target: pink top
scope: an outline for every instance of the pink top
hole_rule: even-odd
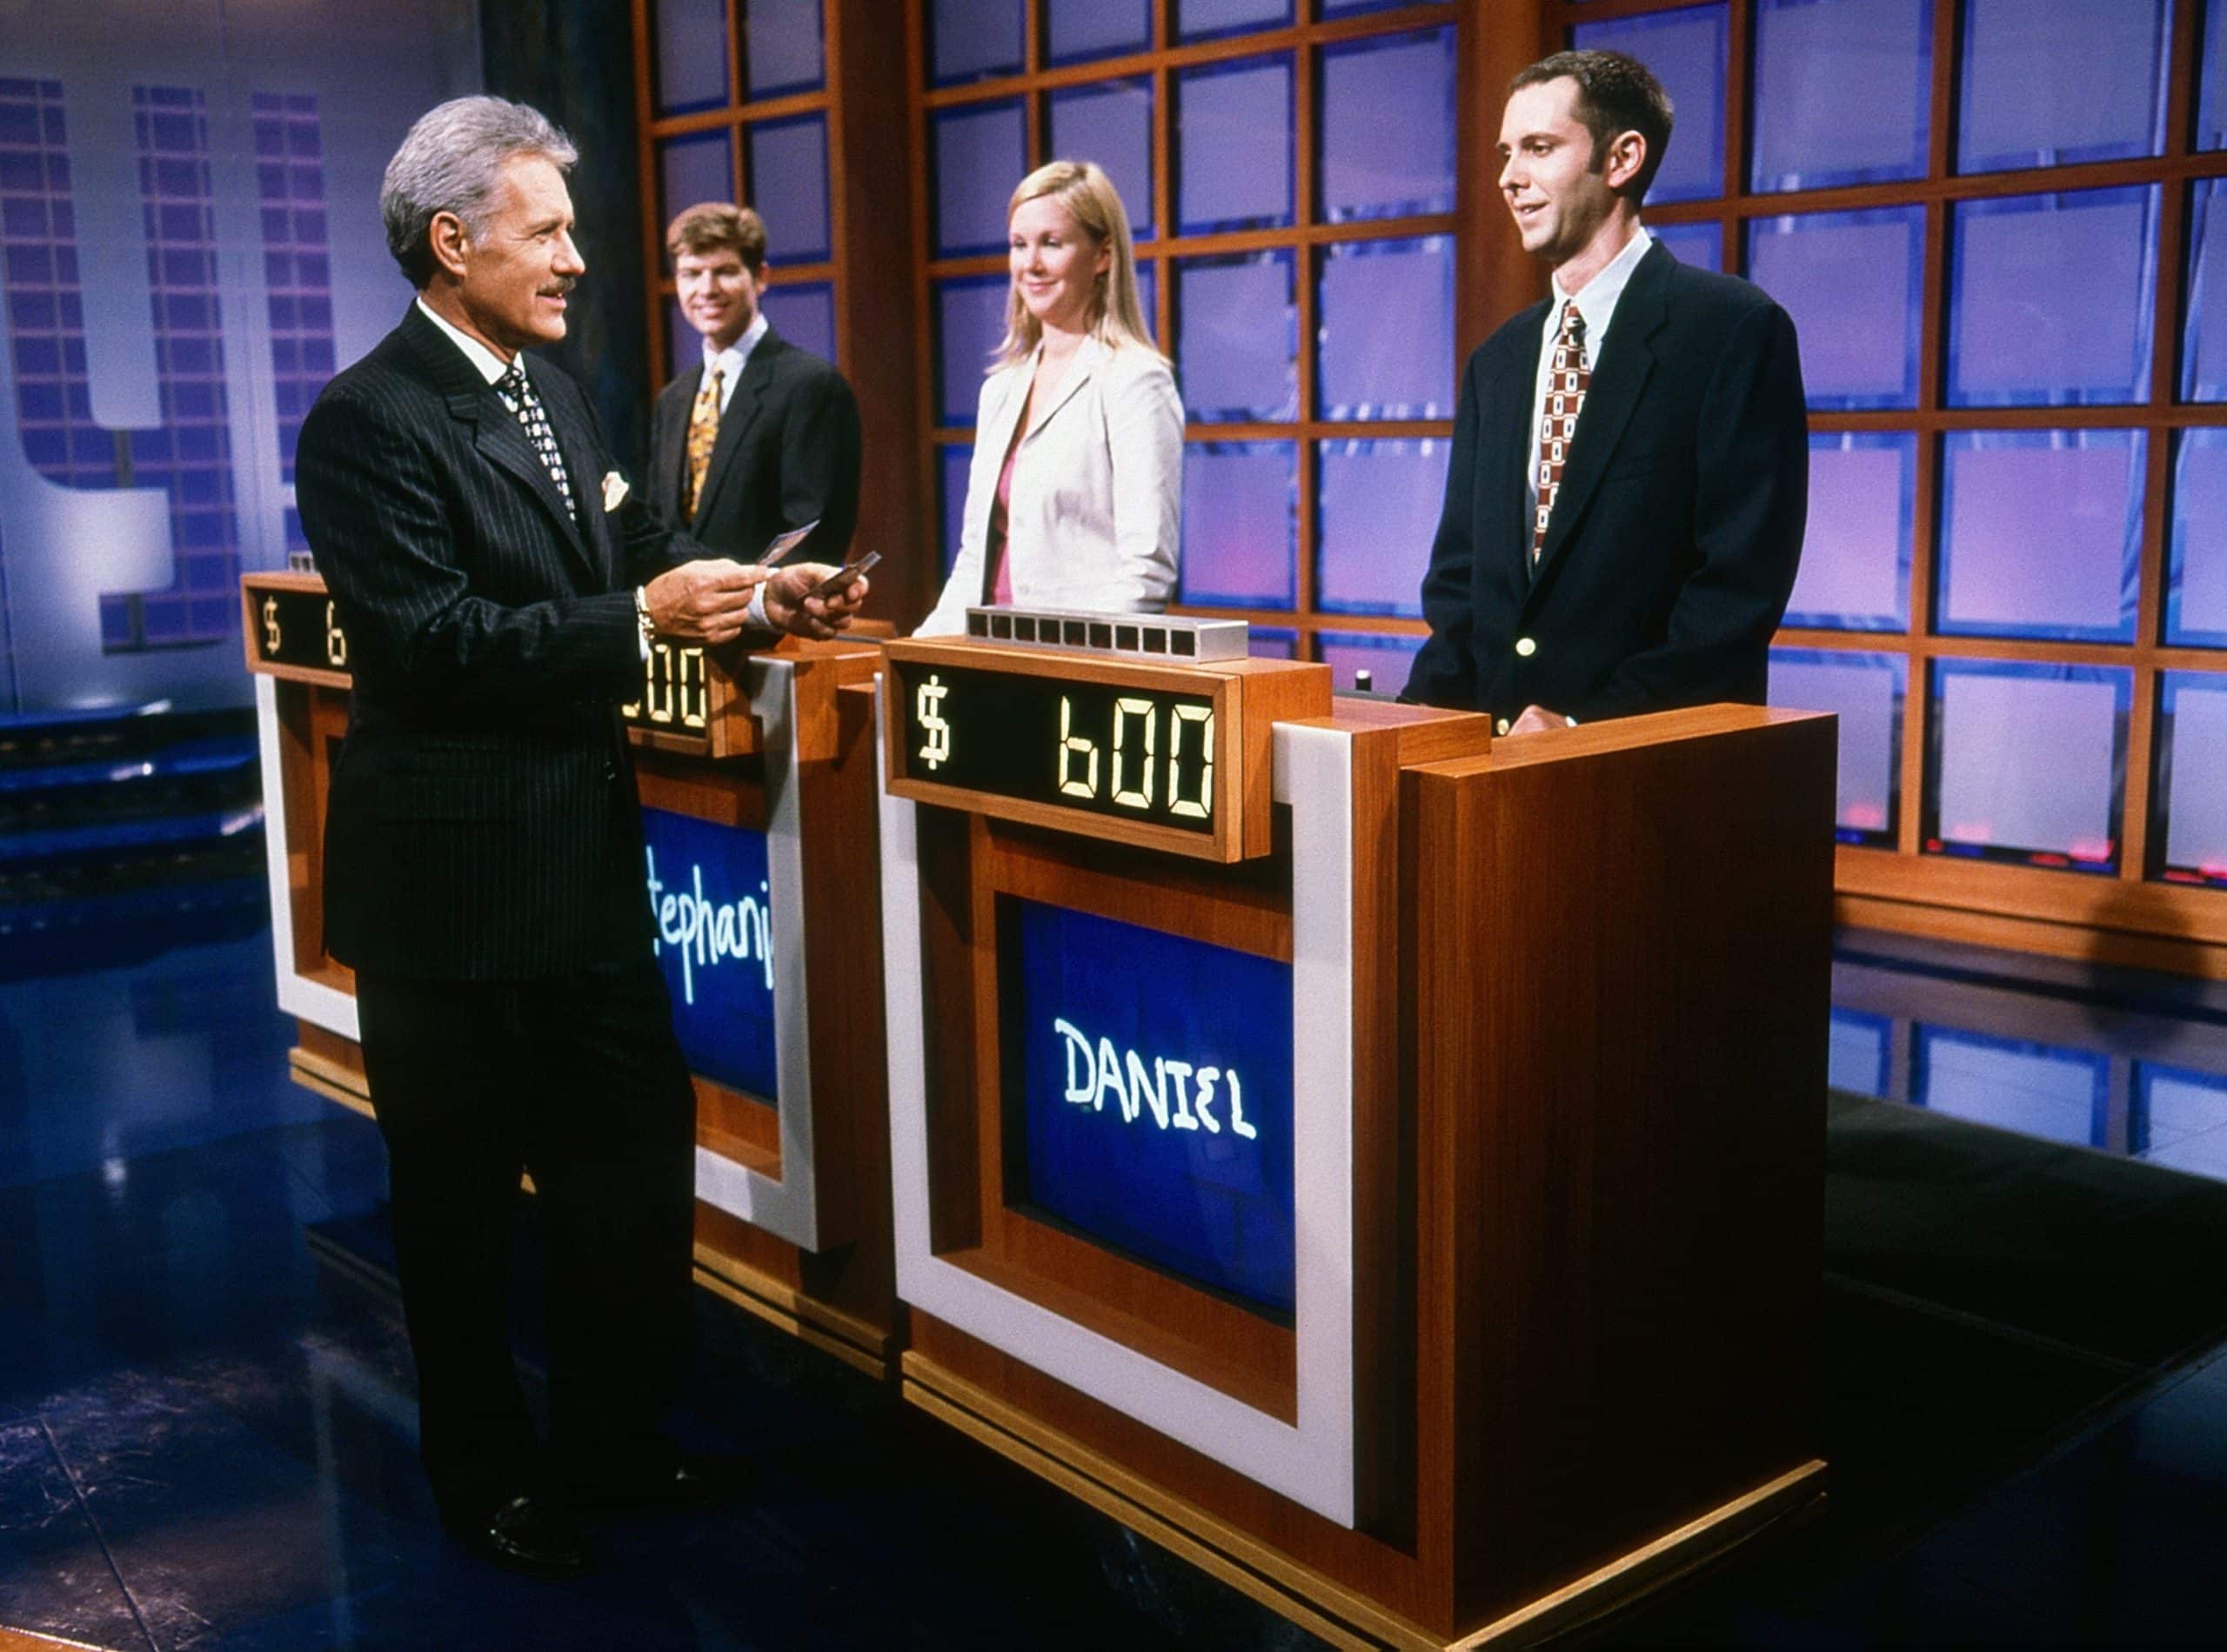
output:
[[[1011,606],[1013,599],[1007,552],[1007,534],[1011,493],[1015,467],[1023,432],[1018,424],[999,478],[989,516],[986,541],[986,560],[990,569],[986,599],[989,605]]]

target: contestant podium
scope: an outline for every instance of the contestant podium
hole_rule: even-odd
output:
[[[1098,639],[1073,616],[976,616],[977,638],[889,643],[881,681],[883,917],[898,1294],[911,1308],[905,1397],[1341,1645],[1433,1648],[1525,1642],[1605,1610],[1803,1507],[1822,1487],[1809,1415],[1821,1243],[1835,747],[1830,718],[1727,706],[1492,742],[1484,719],[1332,695],[1323,665],[1219,658],[1212,624],[1146,620]]]
[[[655,644],[639,699],[622,710],[634,752],[648,853],[645,890],[698,1095],[698,1282],[813,1344],[879,1376],[893,1372],[899,1341],[891,1258],[877,905],[872,644],[787,639],[773,649],[735,659],[733,674],[700,649]],[[271,572],[243,579],[247,662],[256,676],[280,1007],[298,1019],[300,1042],[289,1059],[298,1082],[368,1112],[350,971],[324,953],[320,918],[324,798],[347,719],[347,645],[316,574]]]

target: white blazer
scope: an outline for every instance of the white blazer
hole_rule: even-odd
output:
[[[1008,513],[1007,559],[1014,604],[1021,607],[1157,612],[1165,607],[1176,583],[1180,538],[1183,411],[1171,371],[1156,352],[1136,345],[1112,349],[1094,338],[1083,341],[1054,397],[1037,411],[1018,451]],[[966,607],[983,604],[986,532],[997,485],[1038,362],[1034,354],[988,377],[980,392],[960,549],[946,588],[916,635],[963,631]]]

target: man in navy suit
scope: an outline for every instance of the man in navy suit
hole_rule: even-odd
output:
[[[652,946],[639,801],[616,706],[639,688],[650,633],[717,645],[766,625],[828,636],[865,595],[859,581],[832,605],[808,595],[826,568],[765,569],[697,556],[628,493],[575,382],[523,352],[565,336],[567,296],[583,271],[564,174],[576,152],[537,111],[493,97],[464,97],[421,117],[388,165],[380,195],[389,246],[418,294],[393,332],[326,386],[301,431],[296,473],[302,523],[349,641],[353,679],[348,731],[330,784],[324,888],[326,948],[353,970],[368,1091],[387,1147],[398,1267],[420,1390],[421,1450],[445,1527],[474,1552],[518,1570],[562,1576],[585,1565],[579,1503],[687,1500],[703,1481],[658,1428],[685,1354],[690,1328],[694,1102]],[[549,1449],[535,1437],[512,1364],[504,1314],[511,1220],[523,1170],[533,1175],[549,1260]]]
[[[1516,76],[1503,115],[1500,185],[1525,249],[1550,268],[1552,297],[1508,322],[1471,355],[1461,385],[1443,512],[1421,593],[1431,635],[1414,661],[1404,698],[1489,713],[1501,735],[1708,701],[1763,701],[1768,648],[1794,583],[1806,518],[1808,429],[1795,331],[1787,313],[1753,284],[1680,265],[1640,224],[1641,206],[1670,137],[1672,108],[1644,66],[1617,53],[1568,50],[1539,61]]]
[[[786,341],[772,328],[759,303],[768,282],[767,231],[757,211],[722,202],[691,206],[676,216],[666,234],[682,314],[702,338],[701,359],[676,363],[676,376],[657,398],[652,420],[651,503],[659,516],[715,552],[755,558],[779,532],[818,521],[803,549],[819,560],[841,562],[857,522],[862,446],[858,405],[848,384],[833,365]]]

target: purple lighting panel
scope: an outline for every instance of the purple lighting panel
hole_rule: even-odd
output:
[[[1023,0],[933,0],[929,10],[932,71],[934,84],[940,86],[1020,71],[1024,66]]]
[[[1062,65],[1147,49],[1151,43],[1151,0],[1049,0],[1047,9],[1047,58],[1053,65]]]
[[[1455,31],[1441,29],[1419,33],[1380,37],[1322,49],[1321,58],[1322,150],[1320,187],[1323,215],[1329,222],[1451,212],[1455,204]]]
[[[1286,53],[1180,70],[1177,83],[1177,213],[1179,231],[1184,234],[1285,225],[1293,222],[1295,207],[1294,159],[1294,65]]]
[[[257,93],[251,98],[251,122],[256,155],[282,479],[291,485],[300,426],[317,395],[335,371],[331,260],[327,237],[322,141],[315,96]],[[288,516],[289,550],[306,550],[297,518]]]
[[[2124,669],[1943,659],[1934,663],[1924,849],[1928,853],[1946,853],[2103,873],[2116,872],[2131,672]]]
[[[1189,419],[1199,423],[1287,420],[1297,416],[1297,315],[1292,252],[1274,251],[1179,262],[1176,265],[1177,358],[1180,385]]]
[[[1675,130],[1649,195],[1650,204],[1716,197],[1723,193],[1724,103],[1727,52],[1727,7],[1721,3],[1580,25],[1571,31],[1576,48],[1611,50],[1629,55],[1647,65],[1670,95],[1677,117]]]
[[[791,119],[756,123],[748,129],[751,202],[766,220],[771,245],[791,264],[820,262],[831,257],[832,234],[830,222],[826,117],[816,113]]]
[[[2216,1180],[2227,1180],[2227,1079],[2217,1074],[2174,1069],[2147,1062],[2137,1062],[2130,1120],[2128,1151],[2147,1161]]]
[[[1385,240],[1334,244],[1326,250],[1321,264],[1318,394],[1324,418],[1367,419],[1451,418],[1454,411],[1456,358],[1453,337],[1454,252],[1452,237],[1434,237],[1414,240]]]
[[[832,363],[838,360],[833,286],[826,281],[795,284],[773,284],[766,290],[760,305],[772,327],[792,344]]]
[[[817,90],[825,81],[822,0],[747,0],[744,18],[744,58],[750,97],[759,99]]]
[[[1294,21],[1294,0],[1177,0],[1175,22],[1179,38],[1187,42],[1285,25]]]
[[[1651,225],[1649,231],[1669,250],[1679,263],[1715,272],[1722,272],[1722,233],[1715,221]]]
[[[1784,622],[1789,625],[1834,629],[1901,631],[1907,626],[1916,438],[1910,432],[1841,432],[1811,434],[1809,524],[1797,579]]]
[[[2162,152],[2170,0],[2115,0],[2101,9],[2091,0],[1967,0],[1963,17],[1958,170],[1967,173],[2157,155]]]
[[[1944,438],[1944,505],[1936,627],[1944,633],[2131,642],[2134,635],[2146,432],[2133,431],[1955,431]]]
[[[1806,395],[1810,406],[1839,410],[1913,407],[1917,398],[1923,209],[1915,206],[1756,219],[1749,227],[1749,277],[1778,300],[1796,322]]]
[[[1323,612],[1420,617],[1420,589],[1444,498],[1450,440],[1428,438],[1325,441],[1318,445],[1319,525],[1316,604]]]
[[[938,475],[942,534],[940,558],[943,574],[947,578],[958,554],[963,532],[966,499],[973,449],[971,444],[942,445],[939,451]],[[979,601],[979,596],[970,595],[970,601]]]
[[[2120,404],[2143,401],[2148,393],[2157,249],[2157,186],[2145,185],[1965,202],[1952,208],[1954,284],[1949,320],[1949,401],[1956,406]]]
[[[1215,443],[1187,444],[1184,458],[1183,537],[1179,592],[1180,602],[1193,605],[1289,609],[1294,602],[1296,558],[1296,445],[1290,442]]]
[[[1892,847],[1899,821],[1901,731],[1908,663],[1904,655],[1820,650],[1774,649],[1769,662],[1769,704],[1779,707],[1832,712],[1836,714],[1839,756],[1836,826],[1840,842]]]
[[[1007,244],[1006,206],[1013,190],[1027,171],[1025,117],[1021,101],[1011,99],[937,110],[932,114],[937,256],[944,257],[1004,251]]]
[[[2165,641],[2173,645],[2227,647],[2227,430],[2210,426],[2181,432],[2176,458],[2165,620]]]
[[[1010,277],[1001,274],[959,278],[934,283],[938,323],[939,415],[943,425],[970,427],[975,421],[979,397],[992,353],[1003,337],[1011,288]]]
[[[2162,672],[2152,842],[2163,844],[2157,871],[2168,881],[2227,886],[2227,679],[2194,671]]]
[[[1095,162],[1107,173],[1122,201],[1135,240],[1149,239],[1154,231],[1151,130],[1153,103],[1150,77],[1139,77],[1054,90],[1050,98],[1050,141],[1053,156],[1060,159]]]
[[[1356,687],[1356,672],[1366,670],[1372,673],[1371,692],[1395,695],[1403,687],[1424,639],[1405,633],[1321,632],[1316,638],[1318,659],[1332,668],[1334,690],[1348,691]]]
[[[2191,185],[2188,288],[2181,387],[2182,399],[2192,401],[2227,401],[2227,179],[2197,180]]]
[[[1926,168],[1929,129],[1932,0],[1762,0],[1758,8],[1753,186],[1758,192],[1814,189],[1922,177]]]
[[[734,197],[735,186],[731,136],[724,130],[681,137],[657,144],[661,186],[661,220],[666,224],[684,208],[701,203],[730,201]]]
[[[1911,1102],[1928,1110],[2032,1136],[2077,1145],[2105,1146],[2108,1134],[2109,1058],[2100,1053],[1922,1025],[1916,1028]]]
[[[728,101],[727,13],[726,0],[660,0],[655,8],[655,71],[658,115],[666,117],[721,106]]]

